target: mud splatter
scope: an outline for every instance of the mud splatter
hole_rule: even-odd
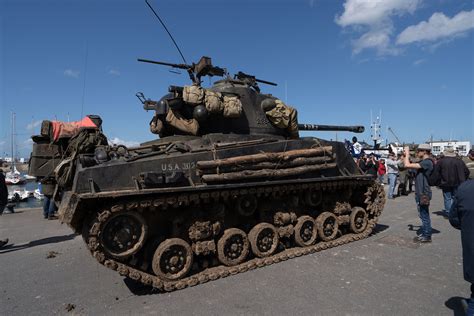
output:
[[[68,303],[65,308],[67,312],[70,312],[75,309],[76,305],[74,304]]]
[[[48,259],[55,258],[57,255],[61,254],[55,251],[50,251],[46,257],[46,259]]]

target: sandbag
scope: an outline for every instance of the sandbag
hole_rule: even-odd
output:
[[[184,86],[183,91],[183,100],[187,103],[195,105],[202,104],[204,99],[204,90],[201,86],[195,85],[191,85],[193,86]]]
[[[242,104],[240,100],[237,96],[224,96],[223,99],[223,105],[224,107],[223,112],[223,116],[227,118],[237,118],[241,116],[242,110]]]
[[[205,94],[204,101],[206,108],[207,109],[209,113],[220,113],[224,110],[224,106],[221,93],[208,90],[205,90]]]
[[[166,119],[166,123],[175,128],[187,134],[196,135],[198,134],[199,129],[199,125],[197,120],[195,119],[187,119],[185,118],[177,111],[170,109],[167,114]]]
[[[298,132],[297,111],[280,100],[276,99],[276,106],[272,109],[266,112],[267,117],[271,123],[275,126],[279,128],[286,129],[289,133],[291,138],[298,138]]]

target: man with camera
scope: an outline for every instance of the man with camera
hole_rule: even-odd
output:
[[[431,242],[432,231],[429,210],[429,206],[432,194],[428,179],[433,170],[433,163],[430,158],[431,148],[429,144],[420,144],[416,150],[416,157],[421,160],[417,163],[413,163],[409,161],[410,154],[409,147],[404,148],[405,155],[404,160],[404,168],[416,170],[415,183],[415,199],[416,201],[420,219],[422,223],[421,229],[421,233],[416,236],[413,241],[423,243]]]

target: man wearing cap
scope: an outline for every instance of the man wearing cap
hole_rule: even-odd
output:
[[[409,159],[410,155],[409,147],[404,148],[405,155],[404,160],[404,168],[416,170],[415,185],[415,198],[417,205],[419,216],[422,223],[421,230],[421,234],[418,234],[413,241],[424,243],[431,242],[432,231],[429,210],[429,205],[432,195],[430,186],[428,182],[428,178],[431,174],[433,169],[433,163],[430,157],[431,147],[427,144],[420,144],[417,149],[415,156],[421,160],[417,163],[411,163]]]
[[[467,179],[469,178],[469,171],[465,164],[462,160],[457,158],[454,149],[448,148],[443,153],[443,157],[437,162],[430,180],[432,185],[438,186],[443,190],[444,208],[443,212],[446,217],[449,217],[449,213],[453,203],[453,198],[456,193],[458,186]]]

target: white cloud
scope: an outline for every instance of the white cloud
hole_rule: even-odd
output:
[[[426,59],[417,59],[419,60],[415,60],[413,63],[414,66],[418,66],[426,62]]]
[[[37,120],[39,121],[34,121],[28,124],[26,128],[27,130],[31,130],[39,126],[40,124],[41,126],[42,120]]]
[[[123,145],[127,147],[136,147],[140,145],[140,143],[136,141],[129,141],[123,140],[117,137],[115,137],[111,139],[108,139],[109,143],[113,144],[114,145]]]
[[[412,13],[415,11],[421,2],[421,0],[347,0],[344,4],[344,13],[340,16],[336,17],[336,23],[344,27],[354,25],[367,25],[371,26],[385,22],[389,22],[392,15],[401,15],[407,12]]]
[[[364,33],[357,39],[352,41],[353,53],[357,54],[366,49],[375,49],[379,55],[396,55],[400,53],[400,49],[394,47],[391,40],[394,28],[392,20],[394,16],[400,16],[408,13],[411,14],[418,8],[422,0],[346,0],[344,4],[344,11],[341,16],[336,16],[335,22],[342,27],[351,27],[358,32],[363,31]]]
[[[380,29],[372,30],[368,32],[363,34],[359,39],[352,41],[353,49],[353,53],[357,54],[366,49],[372,48],[377,50],[378,55],[397,55],[400,51],[397,49],[392,47],[390,37],[392,33],[391,29],[386,28],[384,29]]]
[[[115,76],[120,76],[121,74],[119,70],[117,69],[112,68],[112,70],[111,68],[108,72],[108,74]]]
[[[63,74],[68,77],[74,78],[78,78],[80,74],[80,71],[69,69],[65,69],[67,70],[64,70]]]
[[[396,42],[399,45],[403,45],[418,42],[431,42],[449,39],[462,35],[474,28],[474,10],[469,11],[462,11],[453,17],[451,19],[442,13],[438,12],[434,13],[429,19],[428,21],[423,21],[416,25],[409,26],[402,32],[399,35]]]

